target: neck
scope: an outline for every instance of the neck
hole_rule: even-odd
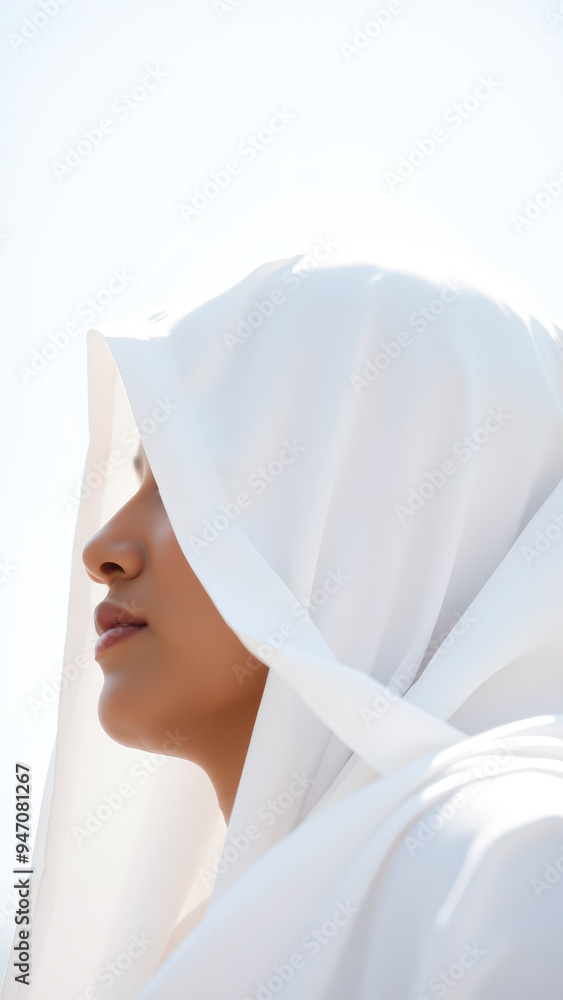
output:
[[[214,787],[219,806],[228,826],[239,785],[262,693],[261,689],[256,699],[240,707],[236,713],[227,713],[207,719],[196,728],[191,725],[188,730],[189,738],[178,749],[176,755],[198,764],[206,772]]]

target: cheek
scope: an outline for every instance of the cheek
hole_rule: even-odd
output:
[[[167,636],[173,640],[175,636],[185,635],[186,631],[201,630],[202,625],[208,626],[212,623],[213,613],[218,614],[197,576],[192,570],[179,545],[167,517],[165,522],[160,524],[153,535],[153,546],[151,572],[156,607],[155,624],[161,633],[161,639]]]
[[[157,513],[146,512],[145,525],[150,522],[144,595],[149,623],[147,630],[108,651],[105,663],[105,680],[98,707],[99,722],[108,735],[127,746],[158,747],[167,729],[197,732],[214,718],[241,709],[259,699],[268,669],[263,664],[259,666],[221,616],[183,554],[165,512],[162,507]]]
[[[242,685],[240,678],[250,676],[250,671],[244,672],[250,654],[223,619],[186,559],[166,517],[166,524],[159,525],[155,555],[155,586],[159,614],[154,623],[161,649],[159,680],[163,688],[168,680],[173,686],[172,693],[181,698],[184,694],[202,706],[212,707],[245,700],[249,695],[252,684]]]
[[[174,629],[164,629],[161,636],[147,632],[137,650],[116,647],[111,669],[106,668],[106,675],[98,706],[98,715],[103,729],[114,739],[128,746],[142,746],[156,750],[168,729],[179,729],[185,735],[198,732],[233,712],[246,711],[248,706],[257,704],[264,685],[268,668],[251,656],[212,605],[207,617],[200,613],[194,625],[181,618],[175,622]]]

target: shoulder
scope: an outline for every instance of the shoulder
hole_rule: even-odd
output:
[[[557,996],[563,976],[563,951],[560,947],[560,931],[563,921],[563,774],[531,761],[518,769],[470,782],[436,799],[408,829],[397,843],[386,872],[383,889],[386,898],[408,899],[410,931],[409,941],[414,945],[410,975],[410,995],[418,998],[444,996],[455,985],[455,1000],[497,1000],[501,996],[510,996],[512,1000],[528,1000],[533,996]]]

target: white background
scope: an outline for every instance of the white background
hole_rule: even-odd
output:
[[[517,224],[515,218],[563,169],[563,5],[556,0],[406,0],[378,32],[355,34],[386,5],[346,0],[242,0],[222,5],[211,0],[69,0],[57,9],[57,0],[43,0],[51,14],[35,17],[41,4],[8,0],[0,12],[2,120],[2,197],[0,243],[4,280],[2,303],[2,513],[0,532],[0,595],[2,614],[0,952],[2,967],[8,962],[13,928],[11,883],[14,852],[14,764],[20,760],[33,767],[33,813],[36,821],[57,719],[56,679],[61,670],[75,509],[68,510],[62,497],[77,493],[87,446],[85,332],[93,324],[77,313],[85,299],[106,289],[114,268],[131,276],[95,318],[103,323],[155,310],[186,289],[203,259],[212,271],[214,257],[248,218],[289,195],[338,188],[380,190],[438,223],[488,267],[501,269],[534,292],[559,326],[563,326],[563,197],[545,196],[536,219]],[[189,223],[178,208],[235,157],[242,171]],[[447,137],[404,182],[388,183],[385,175],[441,124]],[[266,126],[277,108],[294,117],[251,161],[237,150],[246,137]],[[115,126],[89,154],[58,178],[54,166],[107,116]],[[444,113],[474,93],[481,76],[493,80],[494,90],[458,128],[444,126]],[[79,331],[38,371],[45,346],[72,321]],[[151,92],[135,91],[151,68],[163,77]],[[128,114],[115,108],[132,91],[140,98]]]

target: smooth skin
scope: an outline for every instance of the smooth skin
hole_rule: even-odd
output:
[[[89,578],[110,588],[105,597],[147,622],[146,626],[102,652],[98,661],[105,678],[98,706],[99,721],[107,734],[122,745],[181,757],[202,766],[213,784],[225,820],[228,824],[269,668],[254,658],[251,672],[234,669],[247,664],[249,653],[221,616],[186,559],[176,539],[142,445],[135,463],[141,479],[138,491],[85,546],[82,557]],[[166,737],[179,731],[178,747]]]

